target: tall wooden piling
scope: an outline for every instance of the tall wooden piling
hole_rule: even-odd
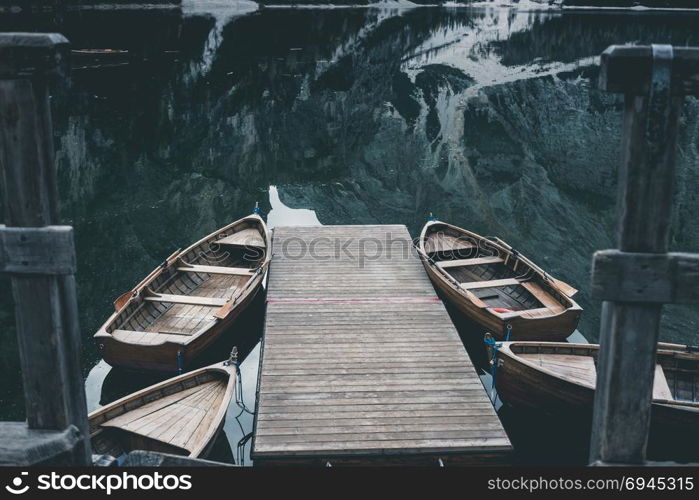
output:
[[[0,35],[0,163],[6,226],[0,226],[1,271],[11,275],[26,408],[27,423],[2,423],[3,442],[0,446],[0,464],[43,464],[88,465],[91,461],[84,389],[79,366],[80,343],[74,274],[75,262],[72,227],[57,225],[59,216],[48,86],[51,78],[65,74],[69,42],[60,34],[6,33]]]
[[[676,49],[666,45],[647,46],[611,46],[601,56],[600,87],[606,91],[626,94],[618,202],[619,224],[617,236],[619,250],[607,250],[594,254],[592,297],[603,300],[600,347],[590,460],[597,463],[644,463],[650,422],[653,379],[662,303],[699,303],[696,290],[699,268],[697,256],[667,253],[675,174],[675,156],[680,111],[684,94],[699,95],[699,49],[687,48]]]

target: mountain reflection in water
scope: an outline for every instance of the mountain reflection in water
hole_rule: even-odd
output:
[[[591,256],[595,249],[612,247],[622,100],[595,90],[597,55],[612,43],[667,43],[699,46],[699,15],[567,13],[500,8],[328,9],[257,9],[253,3],[239,2],[232,7],[188,1],[183,11],[72,12],[58,19],[0,15],[0,29],[60,31],[79,49],[111,48],[129,51],[119,59],[96,61],[89,52],[76,55],[71,82],[56,89],[52,100],[63,221],[75,226],[79,268],[77,277],[83,341],[83,360],[90,410],[158,379],[125,374],[101,364],[91,336],[111,312],[111,302],[162,261],[169,253],[250,212],[257,200],[273,225],[405,223],[415,236],[429,213],[484,235],[498,235],[558,277],[581,289],[577,300],[585,309],[579,328],[591,342],[597,340],[600,304],[589,299],[588,287]],[[699,170],[699,105],[690,98],[684,107],[678,162],[678,179],[671,245],[674,250],[699,251]],[[10,288],[5,276],[0,291],[0,325],[6,348],[0,353],[2,416],[6,419],[24,418]],[[246,406],[253,407],[265,297],[261,297],[206,362],[221,360],[235,344],[241,351]],[[699,313],[686,307],[665,307],[662,340],[699,344]],[[239,429],[232,405],[224,431],[232,449],[252,427],[252,417],[243,414]],[[474,358],[482,359],[481,332],[455,319]]]

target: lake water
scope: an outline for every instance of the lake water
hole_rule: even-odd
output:
[[[557,277],[581,289],[578,300],[585,310],[579,327],[589,341],[597,341],[600,305],[587,294],[591,256],[596,249],[612,247],[622,99],[595,90],[597,56],[611,43],[668,43],[699,46],[699,15],[691,14],[561,12],[520,7],[259,9],[251,2],[189,1],[181,11],[72,12],[58,19],[0,15],[0,29],[62,31],[77,49],[127,49],[129,54],[76,54],[72,80],[53,92],[54,122],[63,221],[75,226],[79,268],[77,277],[83,339],[82,357],[90,410],[152,382],[153,378],[120,373],[101,362],[90,337],[112,310],[112,300],[131,287],[173,251],[250,212],[257,200],[271,225],[404,223],[415,236],[431,211],[442,220],[508,241]],[[699,252],[699,104],[690,98],[684,107],[671,245],[674,250]],[[3,419],[23,419],[23,405],[9,280],[0,277],[0,328],[4,347],[0,354],[0,413]],[[264,304],[262,296],[206,360],[221,360],[234,344],[241,349],[245,404],[253,409]],[[665,341],[699,344],[699,310],[666,306],[661,337]],[[231,407],[217,458],[231,459],[241,438],[252,430],[252,418]],[[474,359],[483,358],[480,332],[455,318]]]

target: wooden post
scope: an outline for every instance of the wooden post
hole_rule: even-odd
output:
[[[72,227],[56,226],[59,214],[48,85],[49,79],[61,74],[67,63],[68,42],[61,34],[0,33],[0,164],[6,227],[0,227],[0,253],[1,271],[11,274],[28,425],[23,429],[16,423],[2,423],[6,438],[0,446],[0,463],[52,463],[88,465],[91,461],[84,389],[79,363],[80,343],[74,275],[75,267]]]
[[[667,254],[675,174],[675,156],[679,118],[683,95],[699,93],[699,49],[677,48],[665,45],[648,46],[612,46],[602,54],[600,84],[603,91],[625,93],[625,108],[622,145],[622,163],[619,174],[618,216],[618,250],[597,252],[593,266],[593,297],[603,300],[597,384],[595,398],[590,458],[592,463],[644,463],[648,432],[650,426],[652,389],[662,303],[697,300],[697,292],[680,299],[677,292],[696,287],[697,263],[695,256],[684,254]],[[619,279],[608,279],[612,274]]]

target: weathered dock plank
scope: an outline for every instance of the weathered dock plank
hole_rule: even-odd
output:
[[[252,456],[256,464],[425,463],[476,463],[503,459],[512,447],[487,396],[456,331],[413,250],[406,226],[324,226],[314,227],[276,228],[273,239],[273,259],[269,273],[267,305]]]

